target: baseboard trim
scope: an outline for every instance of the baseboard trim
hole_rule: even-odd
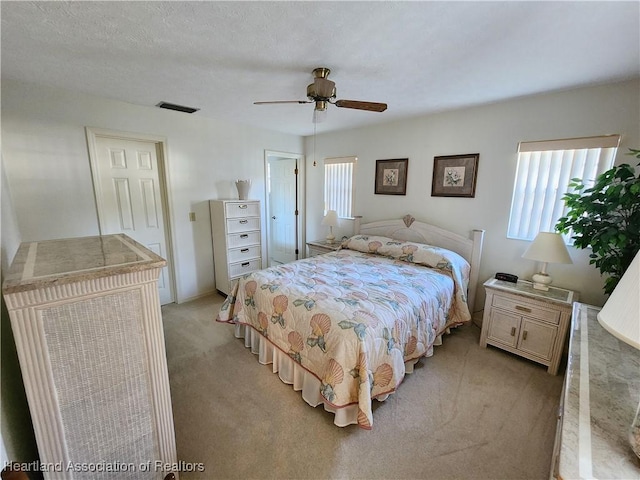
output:
[[[193,296],[176,300],[175,304],[181,304],[193,301],[214,295],[222,295],[215,289],[209,291]]]

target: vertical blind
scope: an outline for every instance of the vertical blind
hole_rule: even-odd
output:
[[[566,213],[563,197],[568,191],[571,179],[579,177],[588,188],[594,185],[596,177],[612,167],[619,142],[620,135],[610,135],[597,137],[531,142],[521,142],[518,151],[517,168],[507,236],[514,239],[533,240],[538,232],[554,232],[557,221]]]
[[[357,161],[357,157],[338,157],[324,159],[325,177],[324,193],[325,207],[325,215],[328,210],[335,210],[340,218],[346,218],[352,217],[354,194],[353,181],[355,165]]]

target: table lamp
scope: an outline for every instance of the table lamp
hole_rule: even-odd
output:
[[[563,239],[559,233],[545,232],[540,232],[529,247],[521,257],[524,258],[537,261],[542,263],[541,271],[532,276],[533,284],[533,288],[539,290],[548,291],[552,280],[551,276],[546,272],[548,263],[560,263],[569,264],[573,263]]]
[[[602,309],[596,316],[603,328],[620,340],[640,350],[640,252],[638,252]],[[640,458],[640,403],[632,422],[629,437],[632,448],[636,455]]]
[[[338,220],[337,211],[333,210],[328,210],[322,221],[322,225],[329,226],[329,233],[326,237],[326,243],[331,244],[336,240],[332,230],[333,227],[338,225]]]

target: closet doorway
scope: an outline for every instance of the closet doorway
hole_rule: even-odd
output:
[[[167,265],[162,269],[158,282],[160,302],[163,305],[175,302],[175,273],[172,257],[170,219],[168,205],[168,188],[166,178],[166,142],[164,137],[86,127],[86,131],[99,227],[101,235],[124,233],[167,260]]]
[[[304,256],[304,180],[304,156],[299,154],[271,151],[266,150],[265,155],[265,172],[266,198],[265,209],[266,213],[267,263],[269,267],[290,262]]]

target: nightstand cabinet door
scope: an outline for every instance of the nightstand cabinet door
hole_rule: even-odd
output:
[[[541,358],[548,361],[552,358],[554,344],[557,336],[557,327],[530,319],[523,317],[521,325],[521,330],[517,348],[522,351]]]
[[[489,318],[488,335],[488,339],[497,342],[502,343],[513,348],[517,347],[521,317],[499,309],[493,309]]]

